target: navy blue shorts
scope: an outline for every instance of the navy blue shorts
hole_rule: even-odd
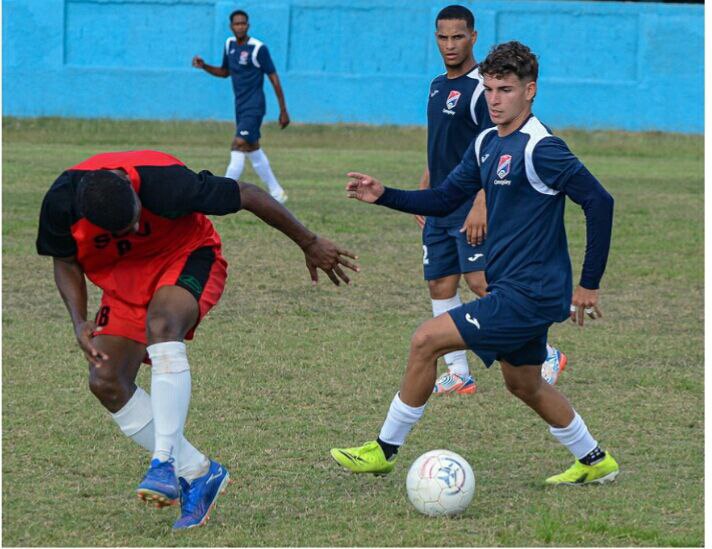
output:
[[[495,289],[484,297],[467,303],[448,311],[455,323],[463,339],[469,348],[479,356],[488,368],[496,360],[503,360],[514,366],[543,364],[547,357],[547,350],[546,346],[548,329],[553,322],[534,317],[530,311],[499,289]]]
[[[243,139],[249,143],[255,143],[261,138],[260,129],[264,115],[257,113],[238,113],[237,110],[235,115],[236,121],[236,129],[235,136]]]
[[[485,245],[471,245],[467,243],[466,233],[461,233],[459,227],[433,227],[430,223],[426,223],[422,235],[424,276],[425,280],[435,280],[452,275],[485,270]]]

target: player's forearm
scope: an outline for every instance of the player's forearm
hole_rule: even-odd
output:
[[[316,240],[317,236],[298,221],[287,209],[258,187],[249,183],[239,182],[242,209],[247,210],[287,236],[303,249],[307,247]]]
[[[579,172],[570,178],[566,185],[566,194],[583,209],[586,217],[587,239],[586,251],[580,279],[580,286],[587,289],[598,289],[606,267],[611,242],[614,202],[612,197],[586,168],[582,168]]]
[[[69,313],[72,323],[75,328],[81,323],[87,321],[87,291],[86,282],[83,270],[79,264],[75,261],[54,258],[54,275],[55,283]]]
[[[439,217],[445,216],[453,212],[465,201],[472,197],[455,185],[446,184],[435,189],[430,188],[421,190],[409,191],[385,187],[384,192],[375,203],[396,210],[419,215]]]
[[[270,82],[272,83],[277,101],[278,101],[279,107],[282,112],[287,110],[286,103],[282,87],[276,72],[269,76]]]
[[[202,68],[206,72],[216,77],[226,78],[229,74],[229,70],[225,68],[221,67],[213,66],[208,64],[204,64]]]

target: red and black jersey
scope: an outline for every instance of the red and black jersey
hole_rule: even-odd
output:
[[[151,300],[150,290],[154,278],[158,278],[166,267],[192,251],[205,246],[220,246],[220,237],[205,214],[220,215],[237,212],[241,205],[239,188],[233,179],[213,176],[209,171],[193,172],[175,157],[161,152],[148,150],[98,154],[63,172],[45,195],[41,209],[37,242],[37,253],[56,257],[76,256],[88,278],[105,292],[130,303],[145,305]],[[79,182],[86,172],[101,169],[120,169],[126,172],[142,204],[138,232],[117,236],[93,224],[81,215],[77,206],[76,191]]]

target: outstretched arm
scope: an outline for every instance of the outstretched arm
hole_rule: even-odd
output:
[[[196,68],[201,69],[210,74],[217,77],[225,78],[229,76],[229,72],[228,68],[224,67],[213,66],[206,63],[204,61],[200,56],[196,55],[192,61],[192,66]]]
[[[358,273],[359,267],[346,258],[357,259],[354,254],[311,232],[305,227],[283,206],[273,199],[270,195],[254,185],[238,181],[242,209],[246,209],[293,240],[304,252],[307,266],[314,284],[318,283],[318,275],[317,268],[323,270],[334,284],[338,286],[341,278],[347,284],[351,281],[342,268],[342,266]]]
[[[268,77],[274,89],[275,95],[279,104],[280,111],[279,120],[280,127],[283,129],[289,125],[290,119],[287,110],[286,103],[282,87],[281,86],[280,80],[276,72],[272,72]]]
[[[109,358],[106,354],[96,349],[92,343],[92,335],[96,327],[94,321],[87,321],[87,293],[86,282],[83,269],[75,257],[59,258],[53,258],[54,277],[56,285],[68,311],[73,325],[78,344],[84,353],[88,361],[99,368],[102,361]]]

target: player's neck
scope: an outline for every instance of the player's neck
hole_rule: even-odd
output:
[[[246,35],[241,39],[236,37],[237,43],[239,45],[245,45],[248,41],[250,36]]]
[[[477,65],[476,61],[472,56],[461,64],[454,67],[446,66],[446,77],[449,79],[454,79],[466,74],[472,71]]]
[[[497,132],[499,137],[505,137],[520,129],[531,115],[532,113],[531,104],[522,111],[522,112],[509,122],[505,124],[497,124]]]

